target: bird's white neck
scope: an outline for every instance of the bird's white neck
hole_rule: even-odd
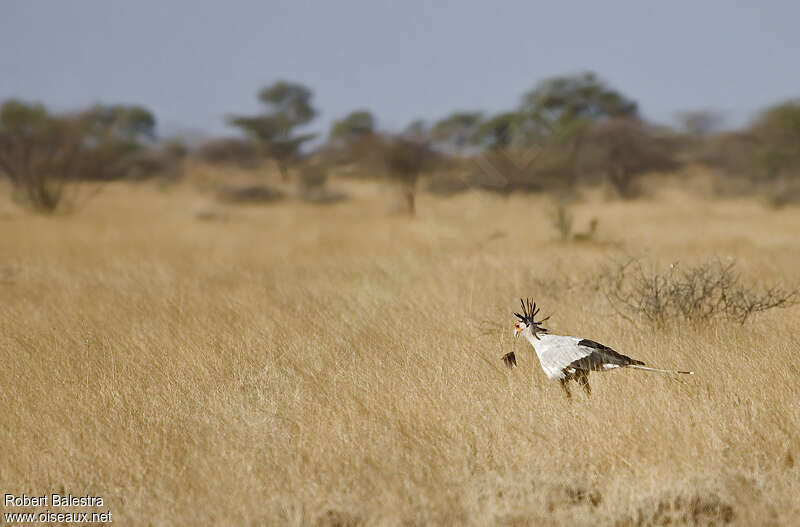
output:
[[[548,336],[545,334],[540,335],[538,340],[534,335],[531,329],[527,328],[528,329],[522,333],[532,346],[537,354],[541,359],[540,352],[541,346],[537,346],[537,344],[541,344],[542,340],[541,342],[540,338]]]

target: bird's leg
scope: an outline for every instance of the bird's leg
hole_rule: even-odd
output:
[[[571,399],[571,394],[569,389],[567,385],[568,381],[567,377],[562,379],[560,379],[560,384],[564,391],[567,398],[567,399]]]
[[[584,390],[587,396],[587,397],[591,396],[591,388],[589,384],[588,377],[588,372],[581,372],[576,376],[576,380],[581,386]]]

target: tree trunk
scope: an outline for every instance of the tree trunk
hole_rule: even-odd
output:
[[[415,201],[416,195],[416,185],[418,177],[415,177],[413,180],[408,182],[405,186],[404,190],[406,201],[408,214],[415,217],[416,209],[416,205]]]
[[[630,197],[630,177],[627,171],[621,167],[613,167],[610,171],[610,180],[617,193],[621,198],[626,199]]]
[[[408,189],[406,194],[406,198],[408,207],[408,211],[411,216],[415,216],[415,193],[413,189]]]
[[[285,163],[279,162],[277,164],[281,177],[281,181],[285,183],[289,181],[289,175],[288,168]]]

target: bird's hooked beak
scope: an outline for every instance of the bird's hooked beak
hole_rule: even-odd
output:
[[[521,328],[519,323],[516,323],[514,327],[514,336],[515,338],[519,336],[519,335],[522,331],[522,328]]]

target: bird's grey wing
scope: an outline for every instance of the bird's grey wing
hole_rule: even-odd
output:
[[[542,338],[542,342],[537,345],[537,349],[541,365],[547,376],[552,379],[559,378],[563,378],[563,371],[573,363],[580,360],[591,354],[592,350],[588,348],[577,345],[579,339],[574,337],[551,335]]]
[[[576,344],[590,352],[585,356],[576,360],[570,364],[570,367],[580,370],[601,370],[608,366],[644,365],[644,362],[633,359],[625,355],[621,354],[609,347],[594,341],[587,339],[583,339]]]

